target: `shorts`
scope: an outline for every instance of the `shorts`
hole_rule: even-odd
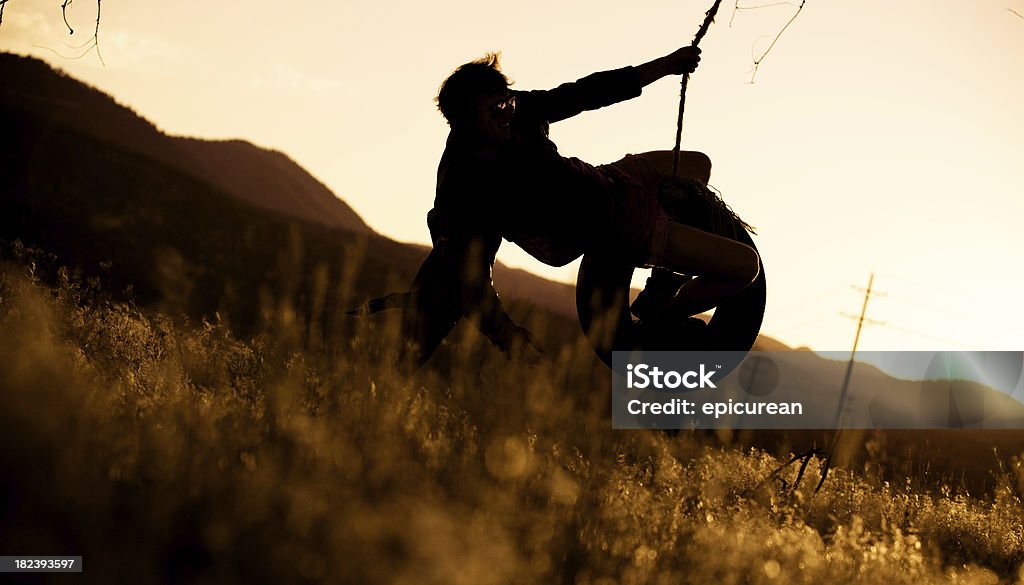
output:
[[[598,167],[616,183],[614,207],[616,215],[616,225],[612,244],[617,251],[624,252],[635,266],[643,267],[662,266],[667,243],[669,216],[657,199],[657,194],[667,179],[652,162],[641,156],[629,154],[619,161]]]

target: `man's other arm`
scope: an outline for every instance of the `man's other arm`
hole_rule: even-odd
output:
[[[406,348],[400,358],[402,368],[410,373],[421,367],[455,326],[460,318],[466,317],[493,343],[500,349],[507,352],[517,345],[528,345],[536,349],[536,345],[527,330],[517,325],[508,314],[493,285],[491,273],[495,247],[482,238],[462,235],[452,235],[437,239],[430,254],[419,269],[410,292],[410,305],[406,311],[403,326],[406,338],[413,342],[412,354]]]

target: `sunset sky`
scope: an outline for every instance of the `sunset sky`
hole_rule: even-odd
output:
[[[734,2],[725,2],[718,20],[702,44],[703,60],[689,87],[683,147],[708,152],[715,164],[712,181],[738,213],[758,228],[757,244],[766,264],[769,299],[763,332],[788,344],[824,350],[848,349],[857,323],[840,313],[858,314],[870,272],[883,295],[871,298],[867,317],[884,323],[865,326],[861,349],[1024,349],[1022,253],[1024,244],[1024,22],[1024,0],[809,0],[750,83],[752,60],[797,9],[794,3],[734,12]],[[100,38],[105,67],[92,52],[77,60],[61,58],[91,35],[96,3],[79,0],[68,15],[77,32],[69,38],[56,2],[16,0],[7,4],[0,29],[0,49],[34,55],[109,93],[169,133],[212,138],[240,138],[287,153],[351,205],[378,232],[404,242],[429,243],[425,215],[432,203],[436,167],[448,129],[431,102],[441,81],[456,65],[500,49],[503,67],[519,89],[548,88],[595,71],[643,62],[689,43],[711,1],[642,2],[522,1],[513,3],[427,2],[112,2],[103,4]],[[552,126],[552,136],[562,153],[596,164],[614,161],[626,153],[672,148],[679,82],[672,77],[647,88],[641,98]],[[551,278],[574,282],[576,266],[551,270],[507,243],[498,259]]]

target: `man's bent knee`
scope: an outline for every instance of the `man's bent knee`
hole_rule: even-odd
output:
[[[741,242],[730,240],[719,248],[717,256],[720,268],[716,276],[725,281],[738,292],[748,287],[756,280],[760,273],[760,256],[754,248]]]
[[[740,248],[738,255],[740,262],[737,270],[733,273],[732,277],[736,284],[742,288],[748,287],[756,280],[760,273],[760,258],[758,252],[753,248],[745,244],[739,244]]]

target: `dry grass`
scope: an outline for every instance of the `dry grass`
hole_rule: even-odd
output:
[[[330,343],[312,343],[286,308],[272,308],[265,334],[239,341],[221,324],[180,322],[107,301],[92,287],[64,274],[56,286],[44,286],[22,268],[6,264],[0,271],[0,508],[0,549],[6,554],[83,554],[86,582],[499,584],[514,583],[636,584],[657,583],[1011,583],[1024,581],[1024,513],[1021,465],[1001,470],[994,496],[977,499],[915,484],[892,485],[872,476],[835,470],[821,493],[811,497],[812,481],[786,492],[766,477],[780,463],[765,452],[716,449],[694,436],[610,430],[607,408],[609,378],[583,345],[568,346],[534,368],[507,361],[468,332],[436,363],[412,380],[401,379],[388,367],[397,341],[393,319],[348,323],[345,335]]]

